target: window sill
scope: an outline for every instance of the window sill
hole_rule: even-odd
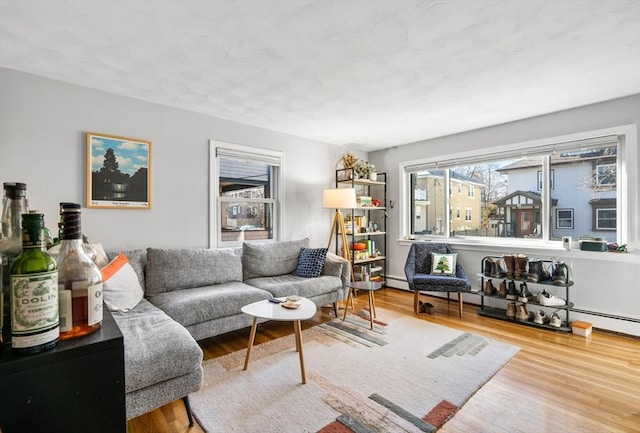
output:
[[[607,252],[585,251],[578,248],[573,248],[570,250],[566,250],[561,246],[561,242],[539,243],[534,245],[524,242],[506,242],[502,241],[482,242],[465,239],[447,238],[437,239],[417,239],[413,240],[401,239],[397,239],[398,245],[410,245],[417,242],[442,242],[451,245],[455,248],[463,250],[476,251],[501,251],[502,253],[525,254],[530,256],[541,255],[550,255],[559,258],[569,258],[589,260],[608,261],[640,264],[640,250],[633,251],[626,253],[613,253]]]

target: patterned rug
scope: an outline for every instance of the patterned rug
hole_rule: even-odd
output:
[[[455,414],[458,409],[518,351],[517,347],[378,308],[373,330],[369,330],[368,311],[348,315],[346,321],[337,319],[303,331],[304,353],[307,383],[301,384],[299,360],[292,335],[254,346],[248,371],[242,371],[246,349],[204,362],[204,384],[200,391],[189,396],[196,420],[206,432],[279,433],[302,433],[434,432]]]

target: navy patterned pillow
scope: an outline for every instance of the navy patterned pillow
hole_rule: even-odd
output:
[[[326,259],[327,252],[327,248],[305,248],[303,247],[299,254],[297,267],[294,273],[297,276],[308,278],[315,278],[320,276]]]

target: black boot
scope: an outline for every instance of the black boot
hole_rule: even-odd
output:
[[[545,271],[543,261],[540,259],[529,259],[528,264],[528,268],[527,281],[536,283],[550,279],[549,272]]]
[[[553,284],[559,286],[564,286],[570,282],[569,273],[569,268],[564,262],[557,260],[553,260],[552,265],[552,276]]]

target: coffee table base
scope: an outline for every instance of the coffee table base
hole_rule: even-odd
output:
[[[306,384],[306,378],[304,358],[303,349],[303,344],[301,332],[301,320],[294,320],[293,323],[295,338],[296,350],[299,355],[301,374],[302,384]],[[252,349],[254,343],[257,326],[257,317],[254,317],[250,334],[246,357],[243,370],[247,370],[249,365]]]

